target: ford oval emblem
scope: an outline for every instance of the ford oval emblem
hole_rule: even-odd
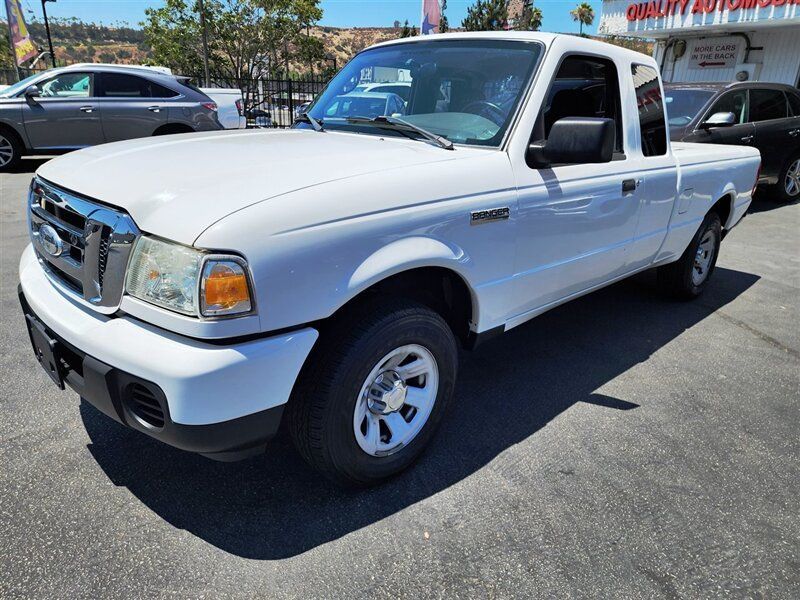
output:
[[[42,224],[39,229],[38,233],[41,244],[45,251],[52,256],[57,257],[63,252],[63,242],[54,228],[47,224]]]

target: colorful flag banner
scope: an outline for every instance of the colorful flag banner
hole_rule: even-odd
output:
[[[5,0],[6,10],[11,38],[14,49],[14,53],[17,65],[21,65],[25,61],[33,58],[37,56],[38,52],[31,39],[23,15],[19,0]]]
[[[439,0],[423,0],[422,7],[422,16],[421,33],[422,35],[439,33],[439,27],[441,16],[441,12],[439,4]]]

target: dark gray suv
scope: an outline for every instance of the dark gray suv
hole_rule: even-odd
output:
[[[10,169],[24,153],[53,154],[107,142],[157,135],[223,129],[217,117],[217,106],[208,96],[190,84],[187,78],[178,77],[149,68],[113,65],[83,64],[50,70],[31,76],[0,92],[0,171]]]

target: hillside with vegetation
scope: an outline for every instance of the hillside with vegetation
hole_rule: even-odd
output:
[[[127,64],[147,64],[152,62],[153,53],[142,29],[132,27],[126,24],[106,25],[83,22],[71,17],[71,19],[51,19],[51,31],[58,63],[65,64],[80,62],[97,62]],[[402,27],[344,28],[314,26],[307,29],[307,34],[321,41],[325,55],[340,67],[358,52],[373,44],[401,37]],[[652,43],[644,40],[611,36],[601,39],[648,54],[652,53]],[[47,44],[44,23],[33,20],[28,26],[34,41],[40,48],[45,49]],[[8,48],[8,40],[3,35],[0,39],[0,68],[11,68],[13,64]],[[290,69],[296,73],[308,70],[301,64],[293,62]],[[0,29],[5,30],[6,24],[0,21]]]

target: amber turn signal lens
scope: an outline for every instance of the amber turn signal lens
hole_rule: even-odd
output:
[[[221,261],[217,262],[209,262],[204,270],[203,291],[203,314],[209,316],[247,312],[251,310],[251,302],[247,278],[242,266],[232,261]]]

